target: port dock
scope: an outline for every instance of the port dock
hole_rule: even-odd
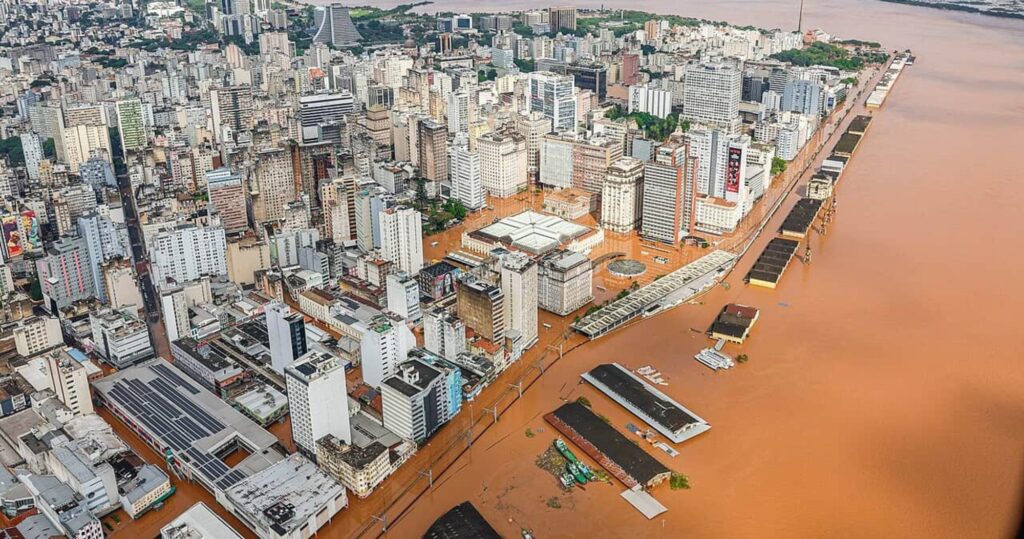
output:
[[[680,404],[659,391],[617,363],[599,365],[588,372],[583,374],[582,378],[613,400],[650,425],[674,443],[680,443],[709,430],[710,426],[707,422]]]
[[[672,472],[629,439],[612,427],[586,407],[576,402],[570,402],[545,415],[544,419],[569,440],[630,489],[637,487],[650,488],[668,479]]]
[[[819,199],[809,198],[803,198],[794,206],[784,221],[779,230],[782,236],[801,239],[805,238],[814,220],[820,211],[823,201]]]
[[[617,300],[584,317],[572,325],[573,329],[592,339],[600,337],[632,320],[642,316],[650,309],[660,310],[666,306],[682,303],[715,284],[720,272],[734,263],[736,256],[728,251],[716,250],[685,266],[645,286],[623,298]]]
[[[755,262],[745,279],[750,284],[775,289],[782,275],[790,263],[799,245],[799,241],[781,238],[774,238],[768,244],[765,249]]]

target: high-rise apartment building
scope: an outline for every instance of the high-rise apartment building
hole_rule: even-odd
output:
[[[292,364],[295,360],[307,353],[308,349],[304,318],[301,313],[292,311],[288,305],[276,302],[267,306],[265,310],[269,345],[271,356],[271,367],[277,372],[283,374],[287,366]]]
[[[459,318],[463,320],[467,328],[472,329],[476,334],[493,343],[502,343],[505,337],[506,319],[504,311],[505,305],[502,288],[470,275],[461,275],[457,287],[457,311]]]
[[[593,271],[590,259],[581,253],[567,250],[557,250],[544,255],[538,262],[538,304],[540,308],[565,317],[593,300],[592,279]]]
[[[399,364],[406,361],[408,353],[415,345],[415,338],[405,323],[393,319],[385,315],[379,315],[372,318],[367,324],[367,328],[360,341],[360,355],[363,372],[363,381],[372,387],[380,387],[384,380],[395,375]]]
[[[647,163],[644,169],[641,226],[641,233],[645,238],[673,245],[692,232],[694,215],[693,169],[686,144],[670,141],[663,144],[656,149],[655,161]]]
[[[576,93],[573,76],[563,75],[551,72],[533,72],[528,75],[526,94],[527,112],[538,112],[552,120],[552,130],[575,132],[577,120],[576,115]]]
[[[548,9],[548,19],[549,27],[551,32],[558,32],[564,30],[572,32],[576,31],[576,21],[577,11],[575,7],[552,7]]]
[[[296,199],[295,169],[291,154],[283,149],[277,148],[258,151],[255,167],[250,182],[255,185],[249,186],[252,193],[254,219],[258,224],[283,219],[285,205]]]
[[[221,141],[227,140],[224,133],[236,133],[251,129],[253,125],[253,115],[254,107],[251,85],[236,85],[227,87],[215,88],[210,90],[211,113],[213,120],[214,133],[216,140]]]
[[[144,149],[147,144],[147,137],[142,104],[137,98],[117,101],[116,107],[118,126],[122,144],[122,148],[125,153]]]
[[[228,168],[224,167],[206,172],[206,179],[209,202],[216,210],[219,215],[226,233],[233,233],[245,231],[249,228],[247,199],[241,176]]]
[[[726,63],[715,63],[713,64],[696,64],[688,66],[685,71],[685,83],[683,97],[683,118],[692,122],[716,124],[727,127],[734,123],[738,115],[740,101],[742,94],[742,72],[734,66]]]
[[[444,358],[451,360],[466,351],[466,327],[463,321],[446,310],[436,307],[426,311],[423,316],[424,345],[427,350]]]
[[[628,110],[631,113],[637,112],[650,114],[660,118],[666,118],[672,113],[672,93],[669,91],[656,89],[647,85],[639,85],[629,87]]]
[[[609,168],[602,190],[600,224],[603,228],[619,233],[627,233],[637,228],[640,222],[644,168],[644,162],[631,157],[623,157],[615,161]]]
[[[527,154],[527,169],[530,179],[536,182],[540,169],[540,158],[541,144],[545,135],[552,131],[552,119],[537,111],[525,114],[521,114],[516,117],[516,130],[524,137]]]
[[[115,223],[110,218],[93,211],[79,217],[76,222],[78,236],[85,241],[87,247],[89,270],[96,296],[102,301],[106,302],[110,299],[105,285],[102,266],[105,262],[117,258],[131,260],[132,254],[127,227],[122,223]]]
[[[39,166],[44,157],[42,138],[38,134],[32,133],[25,133],[20,136],[25,162],[26,172],[30,180],[39,180]]]
[[[57,398],[63,403],[76,415],[86,415],[95,413],[89,387],[88,373],[83,365],[69,354],[67,349],[52,351],[47,357],[47,365],[53,390]]]
[[[90,263],[89,251],[86,241],[79,237],[67,236],[47,245],[46,255],[36,261],[36,269],[42,290],[45,307],[52,313],[67,306],[76,301],[95,297],[96,290]]]
[[[60,135],[64,152],[64,159],[72,172],[78,172],[82,164],[95,155],[99,156],[105,159],[113,159],[112,152],[107,128],[101,125],[97,126],[90,126],[81,125],[62,129]]]
[[[457,146],[452,149],[451,162],[451,180],[452,184],[451,197],[459,201],[469,210],[478,210],[484,206],[485,200],[481,177],[481,158],[479,153],[471,151],[467,147]]]
[[[527,187],[528,177],[528,160],[525,137],[515,132],[502,131],[489,133],[477,139],[477,146],[480,157],[480,175],[482,188],[490,195],[503,198],[512,196]]]
[[[315,459],[317,440],[329,435],[347,443],[352,441],[349,407],[344,365],[337,356],[314,349],[299,357],[285,369],[285,373],[292,438],[298,449],[307,456]]]
[[[461,374],[458,368],[445,367],[441,362],[429,363],[420,359],[414,359],[403,363],[396,369],[396,373],[385,380],[381,385],[381,391],[384,426],[402,438],[422,443],[454,416],[461,407]]]
[[[220,226],[199,227],[190,223],[177,225],[157,233],[150,243],[149,252],[154,281],[159,288],[169,281],[181,283],[197,279],[204,275],[213,276],[227,275],[226,254],[226,241],[224,228]]]
[[[400,316],[410,322],[418,324],[422,319],[422,312],[420,306],[419,284],[415,278],[401,271],[386,276],[387,307],[389,311]]]
[[[500,277],[502,293],[504,298],[505,328],[505,336],[512,336],[514,331],[521,336],[523,350],[536,343],[538,336],[538,270],[536,262],[526,254],[518,252],[511,252],[501,257]]]
[[[424,119],[418,123],[417,130],[418,165],[421,177],[428,181],[428,195],[433,195],[437,193],[441,183],[448,181],[447,139],[448,133],[446,125],[431,119]]]
[[[382,256],[396,265],[399,270],[413,276],[419,272],[423,265],[423,253],[422,214],[413,208],[402,206],[389,208],[380,213],[381,241]]]

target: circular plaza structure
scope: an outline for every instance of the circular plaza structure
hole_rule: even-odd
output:
[[[646,265],[638,260],[630,259],[620,259],[612,261],[608,265],[608,269],[611,274],[618,277],[627,278],[635,277],[643,274],[646,270]]]

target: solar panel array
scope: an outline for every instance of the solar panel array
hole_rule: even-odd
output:
[[[198,390],[164,365],[156,364],[147,367],[158,377],[145,383],[135,379],[123,379],[116,382],[108,393],[121,406],[165,444],[171,448],[176,456],[185,460],[196,470],[221,489],[227,489],[246,477],[242,472],[231,470],[218,458],[193,446],[198,441],[226,429],[225,425],[178,392],[175,388],[198,395]]]

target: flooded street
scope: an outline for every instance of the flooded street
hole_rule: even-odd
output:
[[[784,537],[805,536],[1002,537],[1012,535],[1020,508],[1024,435],[1024,371],[1016,312],[1024,301],[1024,288],[1015,277],[1022,260],[1024,189],[1013,161],[1024,122],[1024,23],[873,1],[807,2],[803,23],[851,38],[879,41],[890,48],[912,48],[918,59],[897,84],[839,185],[840,208],[827,237],[812,237],[813,265],[792,264],[775,292],[747,287],[741,279],[767,237],[762,238],[729,279],[730,289],[718,287],[701,306],[686,305],[576,349],[552,368],[449,470],[406,516],[389,526],[388,537],[414,537],[451,506],[469,499],[504,536],[515,537],[524,526],[541,537],[590,536]],[[532,463],[554,436],[540,416],[582,394],[620,430],[638,420],[589,387],[576,385],[582,371],[613,360],[634,368],[649,364],[666,374],[670,385],[660,389],[709,421],[711,431],[677,447],[681,454],[674,459],[653,448],[649,453],[690,478],[691,491],[671,491],[663,485],[652,492],[670,511],[649,522],[618,496],[622,485],[595,485],[561,496],[555,480]],[[723,303],[732,301],[761,308],[761,320],[742,350],[751,361],[730,371],[714,373],[691,359],[708,341],[688,328],[705,328]],[[763,26],[794,26],[796,2],[661,2],[644,3],[642,9]],[[515,9],[541,4],[442,2],[427,10]],[[347,536],[339,529],[325,529],[328,536]],[[560,510],[548,505],[557,496]]]

